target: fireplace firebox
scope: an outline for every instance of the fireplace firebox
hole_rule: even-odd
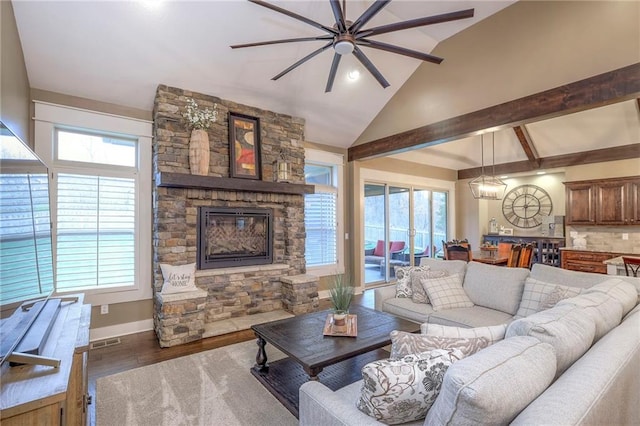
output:
[[[198,211],[197,244],[197,269],[206,269],[268,264],[272,264],[273,254],[273,213],[271,209],[259,208],[208,207],[200,207]]]

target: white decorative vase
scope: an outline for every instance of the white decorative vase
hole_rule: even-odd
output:
[[[208,134],[205,129],[193,129],[191,133],[189,148],[189,162],[191,174],[204,176],[208,175],[209,169],[210,154]]]

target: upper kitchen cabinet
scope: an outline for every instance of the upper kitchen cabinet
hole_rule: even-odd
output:
[[[573,182],[566,182],[566,225],[640,225],[640,177],[629,177],[627,178],[620,178]]]

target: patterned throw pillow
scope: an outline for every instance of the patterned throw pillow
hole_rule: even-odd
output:
[[[462,287],[462,276],[457,274],[438,278],[422,278],[421,282],[428,296],[434,311],[439,311],[449,309],[470,307],[474,306]]]
[[[438,324],[423,323],[420,327],[422,335],[426,335],[433,336],[451,338],[472,338],[485,337],[489,342],[489,346],[504,339],[508,323],[492,326],[488,326],[469,328],[442,325]]]
[[[439,393],[445,373],[450,365],[464,356],[458,349],[438,350],[411,355],[398,360],[380,360],[365,365],[362,370],[363,384],[357,406],[361,411],[387,424],[399,424],[424,418],[437,397]]]
[[[579,294],[581,290],[580,288],[566,286],[549,283],[528,277],[525,282],[524,289],[520,305],[516,314],[515,318],[522,318],[543,310],[554,306],[561,298],[551,305],[554,299],[559,297],[561,292],[564,292],[562,298],[566,298],[575,296]],[[550,298],[551,293],[555,294]],[[548,307],[543,308],[543,305]]]
[[[423,278],[435,278],[442,277],[448,275],[448,272],[444,270],[432,270],[428,267],[423,267],[424,269],[415,269],[410,272],[410,276],[411,284],[412,294],[411,298],[414,303],[429,303],[429,300],[425,290],[420,281]]]
[[[397,280],[396,287],[396,298],[412,298],[413,294],[411,276],[412,271],[427,271],[431,268],[427,266],[398,266],[400,267],[395,267],[395,271]]]
[[[390,334],[392,343],[391,350],[390,359],[397,359],[407,355],[420,353],[437,349],[457,349],[461,351],[464,357],[470,356],[480,350],[489,346],[490,342],[486,337],[448,337],[423,335],[394,330]]]
[[[165,264],[160,264],[164,280],[162,290],[162,294],[168,294],[185,292],[196,291],[198,290],[195,284],[195,279],[196,263],[176,266]]]

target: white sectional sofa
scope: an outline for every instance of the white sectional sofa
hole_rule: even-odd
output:
[[[406,423],[413,425],[517,424],[522,425],[623,425],[638,424],[640,417],[640,279],[569,271],[537,264],[531,270],[499,267],[470,262],[423,259],[421,264],[434,270],[445,269],[451,274],[464,273],[463,288],[474,306],[436,311],[431,304],[414,302],[409,298],[396,297],[396,288],[392,286],[374,290],[376,308],[420,323],[470,328],[508,324],[505,339],[451,365],[444,376],[442,388],[425,420]],[[306,382],[300,389],[300,425],[370,425],[383,424],[359,410],[356,405],[363,386],[359,381],[334,392],[319,382]],[[556,358],[551,362],[526,355],[540,345],[551,348]],[[546,292],[545,300],[548,304],[550,294],[561,290],[564,294],[555,305],[539,310],[540,291]]]

